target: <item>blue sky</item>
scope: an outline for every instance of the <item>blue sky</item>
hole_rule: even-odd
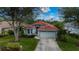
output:
[[[58,7],[49,7],[51,8],[47,8],[44,10],[43,8],[43,13],[42,13],[36,18],[39,19],[43,19],[48,20],[52,18],[55,20],[59,20],[58,9]]]
[[[54,20],[59,20],[60,19],[59,16],[58,9],[60,8],[56,7],[40,7],[43,12],[42,14],[40,11],[38,11],[34,10],[35,13],[39,13],[38,17],[36,19],[49,20],[53,19]],[[2,14],[1,13],[1,15],[2,15]]]

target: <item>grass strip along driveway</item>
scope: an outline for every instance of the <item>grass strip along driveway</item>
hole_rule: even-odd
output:
[[[38,42],[38,40],[34,38],[22,37],[19,38],[21,39],[17,42],[14,42],[14,36],[2,36],[4,37],[0,37],[0,47],[4,47],[5,46],[13,48],[19,47],[17,46],[21,45],[22,47],[22,51],[31,51],[35,50],[36,46]]]

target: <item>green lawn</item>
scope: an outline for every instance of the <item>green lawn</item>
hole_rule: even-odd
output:
[[[36,47],[37,44],[39,40],[38,40],[34,38],[22,37],[20,37],[20,41],[14,43],[20,44],[18,45],[22,45],[22,50],[25,51],[33,51]],[[8,43],[8,46],[12,46],[11,42],[12,43],[13,40],[14,42],[14,36],[3,36],[5,37],[0,37],[0,46],[6,46]],[[15,46],[17,45],[12,44]],[[10,43],[10,44],[9,45],[9,43]]]
[[[79,51],[79,37],[74,36],[74,35],[73,35],[66,34],[62,35],[62,37],[64,39],[60,40],[61,39],[60,37],[59,40],[57,40],[59,47],[64,51]]]
[[[37,45],[38,41],[38,39],[32,38],[23,38],[18,42],[23,46],[23,50],[25,51],[28,50],[26,51],[31,51],[35,49]]]
[[[63,51],[79,51],[79,47],[78,47],[74,44],[62,42],[58,42],[58,43],[60,47]]]

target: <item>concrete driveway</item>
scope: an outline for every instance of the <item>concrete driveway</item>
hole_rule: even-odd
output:
[[[56,41],[52,39],[40,39],[40,40],[35,50],[36,51],[61,51],[61,50],[58,45]]]

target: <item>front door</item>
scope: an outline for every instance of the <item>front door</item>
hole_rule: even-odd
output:
[[[36,34],[38,34],[38,28],[40,27],[36,27]]]

